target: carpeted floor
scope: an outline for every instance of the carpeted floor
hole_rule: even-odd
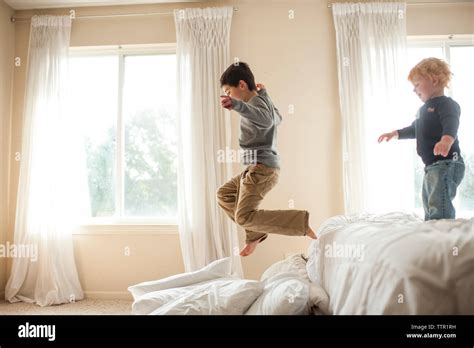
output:
[[[45,307],[41,307],[37,305],[20,302],[12,304],[3,300],[0,301],[0,315],[131,315],[131,309],[132,301],[128,300],[118,300],[86,299],[72,303]]]

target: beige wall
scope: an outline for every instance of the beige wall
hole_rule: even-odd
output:
[[[284,120],[279,130],[279,148],[282,159],[281,179],[278,185],[267,197],[262,207],[270,209],[286,209],[291,198],[296,209],[307,209],[311,212],[310,222],[315,228],[328,217],[342,213],[343,209],[340,145],[341,140],[334,31],[331,14],[326,1],[302,0],[228,0],[219,2],[239,6],[232,23],[231,55],[250,63],[258,81],[265,83],[273,99],[283,114]],[[74,239],[76,258],[83,289],[95,296],[111,296],[125,291],[128,285],[144,280],[155,279],[183,271],[178,235],[136,235],[131,234],[75,235]],[[80,46],[175,42],[174,22],[171,16],[154,17],[129,17],[125,18],[76,20],[73,25],[71,45]],[[450,5],[448,12],[445,5],[425,6],[421,9],[409,7],[408,26],[409,34],[429,34],[431,29],[437,34],[474,33],[472,29],[473,5]],[[273,236],[261,244],[255,254],[243,259],[246,278],[258,278],[264,269],[290,252],[306,252],[309,239]],[[20,148],[22,104],[26,71],[22,66],[15,75],[15,82],[12,147],[15,152]],[[101,14],[155,11],[167,12],[180,5],[148,5],[76,9],[76,14]],[[15,54],[25,57],[28,43],[28,23],[17,23]],[[234,113],[232,121],[233,146],[237,149],[238,117]],[[17,187],[19,163],[12,162],[12,188]],[[437,17],[437,26],[425,26],[431,16]],[[126,246],[131,247],[131,256],[125,256],[123,251]],[[17,192],[13,189],[9,201],[15,202]],[[294,106],[295,114],[288,115],[289,104]],[[294,9],[295,18],[290,20],[287,13]],[[29,16],[32,12],[19,12],[18,16]],[[209,3],[198,3],[191,6],[205,7]],[[63,10],[52,10],[47,13],[67,13]],[[9,237],[13,234],[13,224],[9,225]],[[242,168],[236,165],[233,171],[238,172]],[[241,244],[244,233],[240,233]],[[13,223],[13,212],[10,216]]]
[[[14,64],[13,50],[14,38],[14,26],[9,19],[13,14],[13,10],[0,0],[0,244],[5,244],[7,239],[8,191],[8,179],[9,167],[8,163],[9,153],[9,145],[10,141],[9,136],[10,131],[12,83]],[[0,295],[2,297],[6,281],[6,273],[7,263],[5,258],[0,257]]]
[[[416,4],[408,6],[407,17],[407,31],[409,35],[438,35],[461,34],[474,34],[474,2],[469,3],[453,5],[440,4],[427,6]]]

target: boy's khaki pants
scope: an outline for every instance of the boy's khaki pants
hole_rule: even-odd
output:
[[[306,235],[309,227],[308,223],[309,215],[308,211],[296,210],[259,210],[258,207],[265,195],[278,183],[279,169],[268,167],[262,164],[248,166],[242,173],[234,177],[228,182],[219,188],[217,192],[218,203],[232,220],[245,229],[246,233],[246,243],[258,240],[262,241],[267,238],[267,234],[271,233],[295,236],[301,236]]]

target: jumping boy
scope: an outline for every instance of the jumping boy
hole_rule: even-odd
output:
[[[383,134],[379,138],[377,142],[388,141],[393,138],[404,139],[416,139],[417,147],[417,152],[425,164],[422,197],[425,214],[425,220],[440,219],[455,219],[455,210],[452,201],[456,195],[456,191],[464,176],[465,168],[457,136],[460,114],[460,107],[454,100],[444,95],[444,90],[449,84],[452,74],[447,63],[437,58],[428,58],[423,60],[410,70],[408,79],[414,86],[414,91],[425,104],[419,109],[416,120],[409,127]]]
[[[309,212],[300,210],[259,210],[258,206],[264,197],[278,182],[279,174],[279,158],[276,147],[277,127],[281,123],[282,118],[263,85],[255,85],[254,77],[247,63],[239,62],[228,67],[221,77],[220,82],[226,96],[221,97],[221,103],[224,108],[238,112],[240,116],[240,133],[239,144],[243,151],[242,159],[246,169],[219,188],[217,194],[218,204],[233,221],[245,229],[246,235],[246,246],[241,250],[240,255],[245,256],[250,255],[261,242],[271,233],[295,236],[307,236],[316,240],[316,235],[309,225]]]

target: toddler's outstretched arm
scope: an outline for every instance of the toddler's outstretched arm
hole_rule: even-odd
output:
[[[413,121],[413,123],[409,126],[402,129],[396,130],[389,133],[385,133],[381,135],[378,139],[378,143],[380,143],[384,140],[389,141],[393,138],[398,139],[413,139],[416,137],[415,130],[415,122],[417,121]]]
[[[393,131],[389,133],[385,133],[381,135],[378,139],[378,143],[380,143],[385,140],[386,141],[388,142],[389,141],[393,138],[397,139],[399,136],[398,131]]]

